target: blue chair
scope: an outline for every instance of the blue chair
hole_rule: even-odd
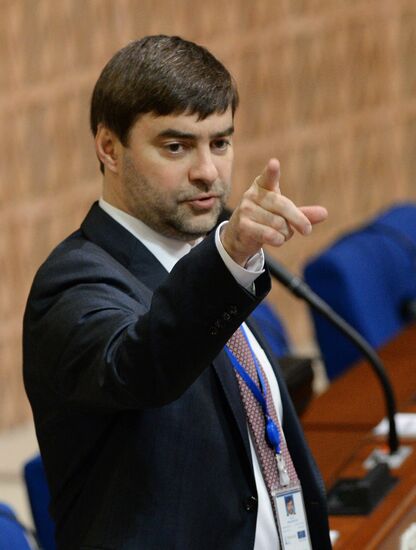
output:
[[[0,550],[32,550],[34,547],[30,544],[27,529],[20,523],[11,507],[4,503],[0,503]]]
[[[264,301],[252,312],[251,317],[260,328],[274,355],[278,358],[289,355],[290,351],[289,346],[289,339],[285,329],[277,313],[268,302]]]
[[[392,207],[378,216],[367,224],[343,236],[322,253],[308,262],[304,270],[304,277],[309,286],[376,348],[381,346],[401,330],[406,323],[403,307],[416,299],[416,204],[400,204]],[[360,354],[356,347],[324,318],[313,311],[312,313],[317,340],[321,351],[329,379],[334,379],[359,358]]]
[[[276,311],[267,301],[263,301],[252,313],[250,317],[252,328],[257,329],[263,335],[269,351],[278,361],[281,369],[297,413],[301,416],[307,407],[312,398],[313,392],[313,378],[314,376],[312,364],[313,360],[310,358],[293,355],[290,348],[290,341],[287,333]]]
[[[49,513],[50,494],[41,457],[38,455],[28,461],[24,466],[24,476],[33,518],[38,538],[43,550],[56,550],[55,537],[55,528],[54,523]]]

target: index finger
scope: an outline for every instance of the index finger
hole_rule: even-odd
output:
[[[279,183],[280,177],[280,164],[278,160],[272,157],[267,164],[261,175],[256,178],[256,182],[258,186],[262,188],[267,190],[276,192],[280,194],[280,187]]]

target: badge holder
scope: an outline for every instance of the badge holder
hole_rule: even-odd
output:
[[[280,538],[282,550],[312,550],[305,509],[302,492],[300,485],[293,485],[281,488],[276,488],[272,491],[272,495],[275,506],[275,510]]]
[[[259,388],[244,367],[239,362],[231,350],[226,348],[233,366],[242,378],[261,407],[264,415],[265,423],[265,435],[266,441],[270,448],[274,450],[277,464],[279,483],[271,492],[275,507],[276,518],[281,544],[281,550],[312,550],[301,486],[297,483],[291,483],[281,446],[281,435],[278,427],[269,413],[267,402],[267,387],[256,357],[247,341],[251,351],[260,386]]]

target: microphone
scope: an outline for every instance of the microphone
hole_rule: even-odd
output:
[[[304,282],[302,278],[291,273],[281,264],[265,253],[265,262],[270,274],[298,298],[302,299],[331,322],[356,345],[367,359],[380,382],[382,387],[385,400],[388,421],[389,425],[388,444],[391,456],[399,450],[399,444],[395,420],[395,416],[397,409],[393,388],[383,364],[373,348],[358,332],[341,317]],[[230,218],[232,211],[225,206],[219,216],[217,224]],[[416,300],[412,303],[416,315]]]
[[[383,390],[385,401],[389,426],[388,443],[391,455],[398,451],[399,445],[395,420],[395,416],[397,408],[393,388],[383,364],[373,348],[358,332],[341,317],[304,282],[302,278],[289,272],[284,266],[265,253],[265,261],[271,275],[287,288],[297,297],[304,300],[313,308],[331,322],[357,346],[368,360],[380,382]]]
[[[350,325],[341,317],[304,282],[302,278],[291,273],[281,264],[265,253],[265,263],[271,275],[297,297],[305,301],[314,309],[330,321],[359,348],[370,364],[381,384],[384,396],[389,426],[388,439],[389,455],[381,459],[375,457],[372,467],[364,478],[350,478],[340,479],[328,493],[328,508],[331,515],[369,514],[383,498],[396,482],[397,478],[391,477],[389,465],[394,459],[404,460],[408,453],[408,449],[399,446],[395,417],[397,407],[392,386],[382,362],[370,344]],[[220,222],[228,219],[231,214],[230,210],[224,209],[220,217]],[[411,304],[414,308],[412,312],[416,312],[416,300]]]
[[[400,455],[405,458],[407,450],[399,447],[395,420],[396,406],[394,392],[386,371],[379,357],[367,341],[351,326],[342,318],[299,277],[291,273],[282,265],[269,256],[265,254],[266,264],[272,276],[292,292],[295,296],[304,300],[313,308],[332,323],[360,349],[369,362],[380,382],[382,387],[386,405],[389,428],[388,437],[389,459]],[[328,494],[328,505],[329,513],[333,515],[367,514],[372,511],[398,480],[390,475],[389,460],[378,461],[377,458],[373,467],[364,478],[350,478],[340,479],[331,489]]]

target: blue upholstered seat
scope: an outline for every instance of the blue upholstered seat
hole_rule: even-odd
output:
[[[25,529],[18,521],[14,512],[11,507],[4,503],[0,502],[0,550],[31,550],[32,548],[26,535]]]
[[[53,521],[49,514],[48,507],[49,509],[50,496],[43,465],[41,458],[38,454],[24,465],[24,475],[35,527],[37,535],[43,550],[56,550],[54,534],[55,529]]]
[[[251,317],[256,323],[265,337],[272,352],[278,358],[286,356],[290,353],[288,336],[284,327],[277,313],[271,305],[266,301],[264,301],[252,312]]]
[[[402,308],[408,301],[416,298],[416,204],[401,204],[393,207],[378,216],[367,224],[343,236],[322,253],[309,261],[304,270],[304,277],[309,286],[366,338],[376,349],[401,330],[406,321]],[[321,316],[313,312],[315,330],[329,378],[333,379],[359,358],[359,353],[352,343],[343,336]]]

